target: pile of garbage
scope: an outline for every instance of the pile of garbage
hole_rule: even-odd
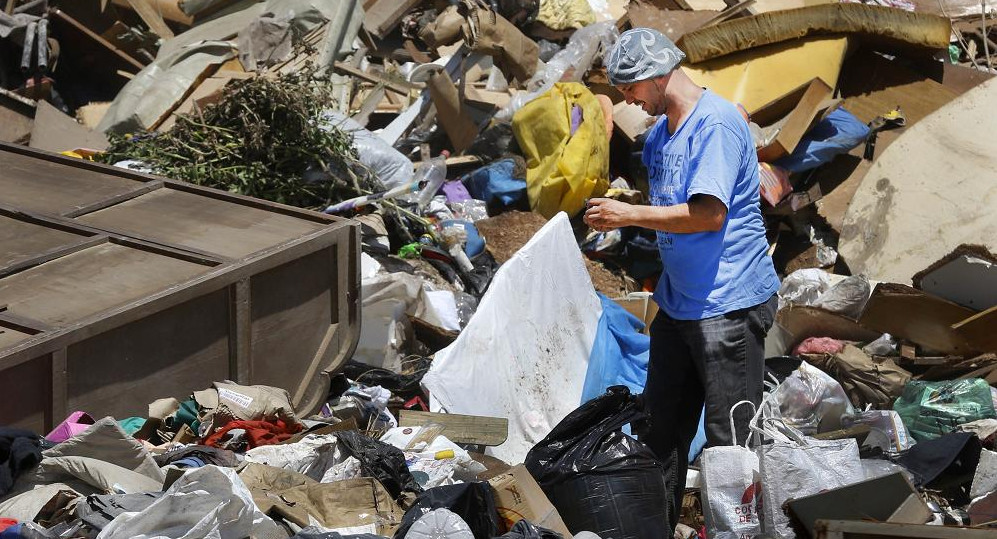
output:
[[[997,527],[997,222],[991,217],[997,152],[992,143],[995,35],[991,6],[964,1],[658,0],[263,0],[8,0],[0,16],[0,140],[353,219],[361,224],[359,341],[320,409],[295,410],[286,388],[240,385],[223,379],[185,395],[159,395],[131,418],[107,417],[103,410],[77,410],[45,436],[13,426],[0,428],[0,538],[153,537],[639,538],[667,536],[663,466],[639,439],[649,343],[646,327],[658,312],[650,294],[662,269],[653,232],[636,228],[595,232],[580,219],[588,199],[602,197],[646,204],[649,183],[639,155],[654,119],[626,100],[607,78],[602,57],[627,27],[651,27],[670,37],[687,55],[682,68],[698,84],[739,105],[755,139],[770,252],[783,279],[777,319],[766,341],[766,391],[745,446],[705,448],[702,430],[688,456],[691,466],[677,537],[836,537],[851,534],[921,537],[944,525],[948,537],[976,537]]]

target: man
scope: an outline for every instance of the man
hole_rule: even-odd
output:
[[[638,104],[651,116],[661,116],[649,133],[641,156],[649,175],[651,206],[638,206],[607,199],[591,199],[584,220],[597,231],[634,225],[655,230],[664,269],[653,297],[661,308],[650,328],[651,341],[648,376],[644,394],[651,419],[646,441],[665,464],[666,480],[673,493],[669,506],[669,525],[675,528],[686,480],[687,456],[705,401],[707,445],[732,445],[729,416],[732,405],[742,400],[760,403],[763,388],[764,338],[773,321],[779,284],[768,250],[760,207],[758,162],[747,123],[733,104],[696,85],[678,66],[685,55],[667,38],[654,30],[638,28],[623,33],[606,60],[609,78],[629,102]],[[743,405],[734,414],[739,444],[744,441],[751,412]]]

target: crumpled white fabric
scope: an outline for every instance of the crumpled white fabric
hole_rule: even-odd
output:
[[[97,535],[97,539],[196,539],[201,538],[226,539],[282,537],[278,525],[257,508],[247,487],[232,469],[209,465],[189,472],[175,482],[166,492],[164,496],[142,511],[121,513]]]
[[[245,458],[246,462],[254,462],[297,472],[321,482],[325,474],[336,465],[344,462],[348,457],[339,450],[335,435],[308,435],[298,442],[290,444],[270,445],[256,447],[246,452]]]

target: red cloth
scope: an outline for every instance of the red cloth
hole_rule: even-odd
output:
[[[226,433],[235,429],[241,429],[246,431],[245,438],[249,448],[266,445],[276,444],[288,439],[301,430],[301,425],[296,424],[288,425],[280,420],[275,422],[261,421],[232,421],[216,431],[203,442],[206,446],[215,447],[221,447]]]
[[[18,524],[18,522],[16,519],[6,518],[0,518],[0,532],[1,532],[9,528]]]

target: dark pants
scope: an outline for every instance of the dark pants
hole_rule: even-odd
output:
[[[642,438],[664,463],[667,484],[672,494],[669,504],[669,523],[672,530],[678,522],[687,473],[687,456],[698,427],[699,418],[705,402],[705,429],[708,446],[732,444],[729,415],[732,405],[743,400],[749,400],[758,405],[762,398],[764,366],[764,338],[773,322],[778,298],[774,296],[767,301],[753,307],[702,320],[677,320],[660,311],[650,326],[651,335],[648,375],[644,393],[650,417],[648,433]],[[750,406],[744,405],[736,410],[735,415],[738,443],[743,443],[748,434],[747,426],[751,417]]]

